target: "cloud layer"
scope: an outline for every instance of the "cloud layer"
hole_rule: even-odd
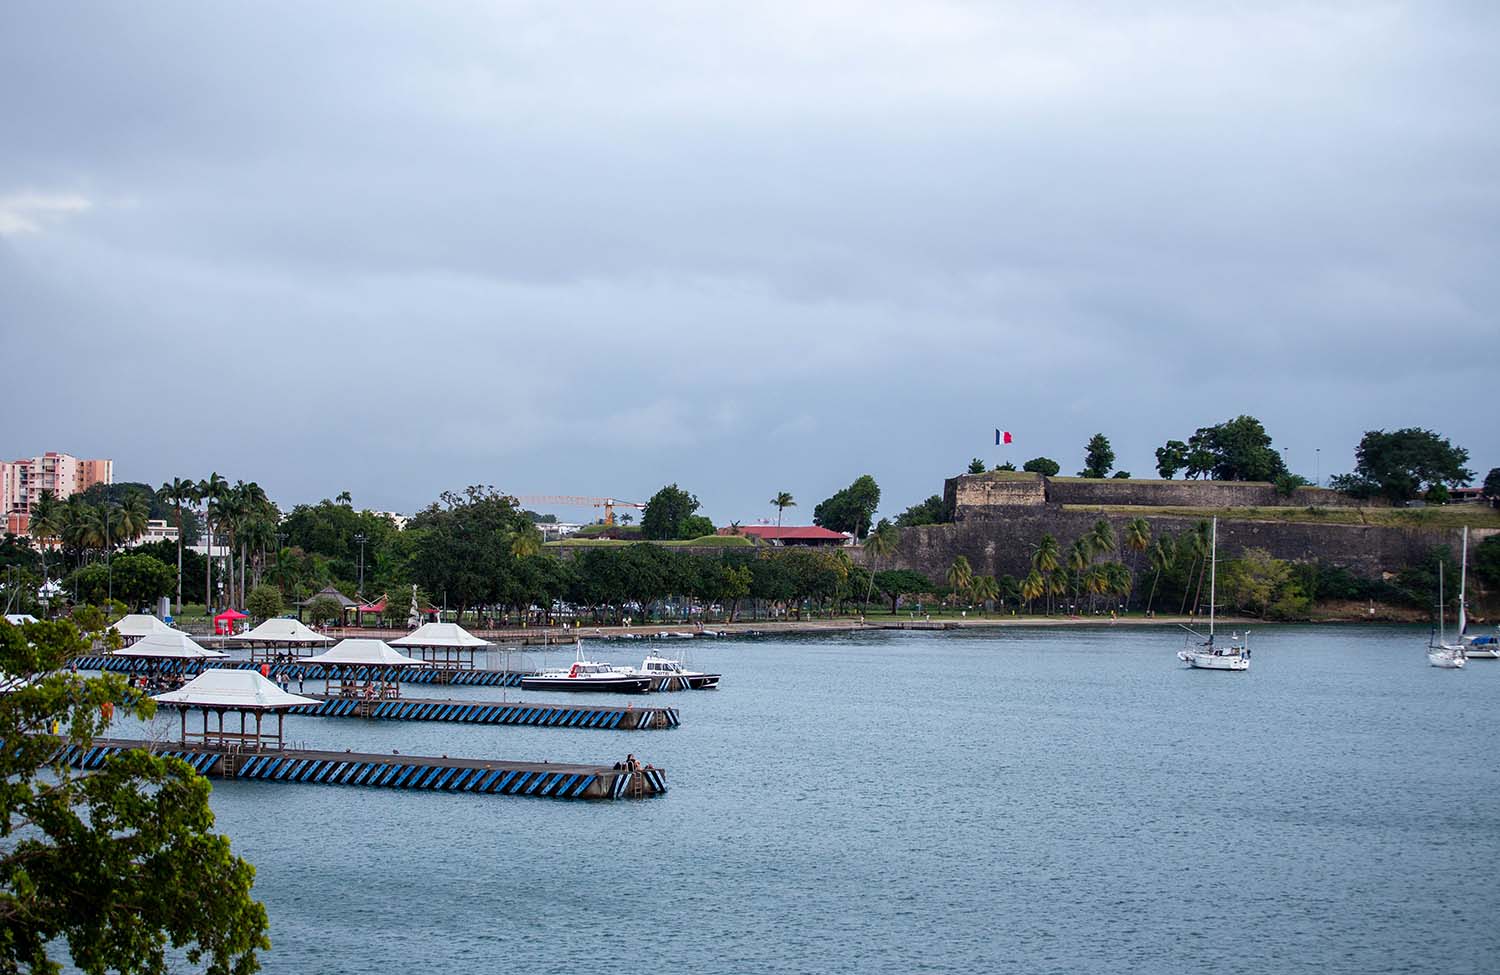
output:
[[[0,84],[18,96],[0,104],[0,320],[8,356],[33,365],[7,383],[8,455],[54,449],[116,457],[119,477],[152,480],[213,469],[259,481],[284,502],[354,491],[357,503],[409,511],[445,488],[484,481],[518,493],[593,493],[642,498],[669,480],[693,489],[718,520],[759,518],[779,489],[811,503],[868,470],[885,486],[888,512],[926,496],[970,459],[1051,455],[1074,471],[1088,435],[1106,432],[1126,469],[1149,475],[1155,445],[1245,411],[1261,417],[1298,471],[1346,471],[1362,430],[1415,424],[1437,428],[1470,448],[1481,470],[1500,463],[1500,440],[1487,410],[1496,336],[1500,129],[1495,123],[1497,14],[1482,3],[1266,3],[1248,6],[1008,3],[771,3],[730,11],[683,3],[255,6],[7,4],[0,14]],[[1017,434],[1009,455],[991,446],[995,425]]]

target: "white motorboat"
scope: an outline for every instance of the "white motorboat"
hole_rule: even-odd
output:
[[[1461,640],[1457,643],[1448,643],[1444,629],[1444,606],[1443,565],[1440,560],[1438,567],[1439,571],[1438,627],[1435,638],[1430,639],[1427,654],[1428,661],[1431,666],[1444,669],[1461,669],[1466,665],[1467,656]],[[1460,620],[1464,619],[1461,596],[1460,601]]]
[[[524,690],[552,690],[584,692],[644,693],[651,689],[651,679],[627,669],[614,667],[609,663],[583,660],[580,647],[578,659],[566,670],[545,671],[539,674],[523,676],[520,683]]]
[[[718,686],[721,675],[701,672],[685,669],[680,660],[653,655],[646,657],[640,669],[631,672],[651,679],[653,690],[712,689]]]
[[[1248,630],[1242,640],[1238,634],[1234,634],[1225,644],[1216,643],[1215,624],[1217,518],[1212,521],[1211,549],[1210,602],[1209,630],[1206,638],[1190,628],[1184,627],[1191,636],[1198,637],[1204,641],[1195,646],[1189,645],[1176,655],[1191,668],[1200,669],[1232,671],[1249,671],[1251,653],[1248,644]]]

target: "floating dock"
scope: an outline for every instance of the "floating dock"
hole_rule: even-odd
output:
[[[99,738],[87,750],[71,745],[64,750],[63,761],[78,769],[98,769],[109,756],[136,748],[183,760],[204,776],[226,779],[346,785],[424,791],[459,792],[566,799],[607,799],[646,798],[666,792],[665,770],[647,769],[632,773],[607,766],[513,762],[476,759],[367,754],[294,749],[249,753],[220,751],[167,743]]]
[[[534,674],[528,671],[413,667],[381,668],[358,667],[354,668],[337,668],[344,679],[362,681],[379,675],[405,683],[508,687],[519,687],[522,678]],[[118,672],[136,674],[152,672],[197,675],[206,666],[196,661],[166,661],[99,654],[76,657],[74,661],[79,669]],[[284,674],[293,678],[300,675],[312,679],[324,679],[327,675],[322,665],[292,662],[286,663],[265,663],[236,659],[213,658],[206,663],[212,668],[255,669],[266,667],[273,678]]]
[[[486,702],[397,698],[375,700],[310,693],[301,695],[319,700],[318,706],[293,708],[289,713],[325,717],[358,717],[374,719],[433,721],[493,725],[520,725],[613,730],[650,730],[675,728],[681,724],[677,708],[659,707],[632,707]]]
[[[263,663],[237,659],[214,658],[204,663],[196,661],[167,661],[100,654],[77,657],[74,661],[79,669],[138,674],[152,672],[194,676],[207,666],[212,668],[255,669],[266,666],[272,678],[282,675],[320,680],[329,676],[324,665],[301,663]],[[343,672],[334,676],[354,681],[383,677],[404,683],[507,687],[519,687],[523,678],[538,675],[531,671],[416,667],[374,668],[337,668]],[[680,691],[689,689],[688,679],[676,675],[653,678],[651,689],[657,691]]]

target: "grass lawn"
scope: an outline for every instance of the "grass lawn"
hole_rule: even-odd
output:
[[[1094,512],[1132,516],[1137,515],[1205,519],[1216,516],[1223,520],[1358,525],[1406,528],[1456,529],[1466,525],[1475,528],[1500,528],[1500,510],[1479,505],[1453,505],[1424,508],[1332,508],[1310,507],[1207,507],[1096,505],[1065,505],[1064,510]]]

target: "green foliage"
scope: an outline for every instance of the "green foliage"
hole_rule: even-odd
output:
[[[1310,482],[1300,475],[1284,472],[1275,477],[1275,487],[1278,494],[1283,497],[1291,497],[1298,487],[1308,486]]]
[[[343,621],[343,610],[339,601],[331,596],[317,596],[306,605],[305,610],[310,620],[317,624],[337,624]]]
[[[1114,464],[1115,456],[1109,441],[1102,433],[1097,433],[1087,442],[1084,469],[1079,472],[1080,477],[1101,479],[1106,477]]]
[[[284,606],[282,594],[275,585],[262,584],[252,588],[246,600],[246,611],[255,619],[264,620],[276,617],[282,613]]]
[[[1178,440],[1169,440],[1164,446],[1156,449],[1157,469],[1160,477],[1164,479],[1171,479],[1180,471],[1188,467],[1190,450],[1187,444]]]
[[[247,975],[258,968],[256,952],[269,948],[265,908],[250,896],[254,868],[232,854],[227,838],[214,833],[208,783],[182,761],[135,751],[108,758],[100,769],[85,775],[55,760],[67,744],[85,748],[108,728],[108,712],[150,718],[154,703],[113,674],[86,679],[66,669],[68,659],[89,647],[69,622],[27,624],[18,628],[0,621],[0,671],[31,680],[0,697],[0,738],[7,746],[0,758],[0,798],[7,841],[0,857],[0,970],[56,971],[52,953],[65,949],[80,971],[154,975],[168,971],[166,951],[183,950],[189,963],[216,975]]]
[[[1002,472],[1015,472],[1017,469],[1014,463],[1008,461],[1003,463],[995,465],[992,469],[993,471]]]
[[[899,569],[879,572],[875,573],[873,579],[874,587],[880,591],[883,597],[891,602],[891,612],[896,613],[901,598],[932,592],[934,588],[932,581],[922,574],[913,570]]]
[[[165,564],[160,560],[145,554],[130,554],[116,557],[112,560],[113,588],[115,596],[133,607],[137,607],[172,593],[175,587],[176,574],[175,567]]]
[[[1441,483],[1436,483],[1429,486],[1424,496],[1425,501],[1429,504],[1434,504],[1439,505],[1447,503],[1450,498],[1450,492],[1447,486]]]
[[[644,538],[661,540],[682,538],[713,533],[711,523],[708,531],[693,531],[689,534],[688,521],[701,506],[695,496],[681,489],[674,483],[662,488],[649,499],[641,519],[641,530]]]
[[[1481,542],[1475,550],[1471,565],[1476,576],[1489,586],[1500,586],[1500,535],[1492,535]]]
[[[967,473],[972,475],[977,474],[982,474],[987,471],[987,467],[985,463],[982,459],[976,457],[971,460],[968,466]]]
[[[714,537],[717,529],[709,518],[699,515],[691,515],[682,520],[677,537],[680,540],[693,540],[706,537]]]
[[[1272,481],[1286,472],[1285,464],[1259,420],[1251,416],[1242,415],[1231,420],[1212,426],[1198,428],[1186,443],[1172,440],[1157,450],[1158,471],[1162,477],[1170,479],[1179,470],[1185,469],[1189,478],[1207,477],[1223,481]]]
[[[1219,592],[1226,605],[1264,618],[1273,601],[1291,610],[1300,604],[1305,614],[1306,598],[1296,587],[1290,564],[1285,561],[1273,558],[1266,549],[1253,548],[1245,551],[1240,558],[1221,562],[1218,575]]]
[[[1493,501],[1500,498],[1500,467],[1490,469],[1482,484],[1482,496]]]
[[[519,561],[512,547],[515,534],[532,530],[530,520],[518,509],[513,498],[498,493],[492,488],[474,485],[459,494],[445,491],[440,500],[412,517],[404,534],[411,536],[402,543],[410,546],[410,577],[432,594],[445,594],[449,604],[457,604],[460,614],[470,606],[506,604],[515,592]]]
[[[945,523],[949,520],[947,509],[942,497],[938,495],[933,495],[924,501],[911,506],[896,517],[895,525],[902,528]]]
[[[1129,471],[1117,470],[1110,476],[1114,479],[1128,479],[1132,476]]]
[[[1419,496],[1425,488],[1440,484],[1456,487],[1470,483],[1475,474],[1464,466],[1469,457],[1468,451],[1425,429],[1406,428],[1389,432],[1379,430],[1367,432],[1356,449],[1356,466],[1354,472],[1334,478],[1332,484],[1337,489],[1358,497],[1382,495],[1394,503],[1403,503]]]
[[[855,479],[851,484],[817,505],[814,510],[814,523],[831,530],[851,533],[857,538],[862,538],[868,532],[880,498],[880,490],[872,475],[865,474]]]
[[[1056,461],[1044,456],[1040,456],[1026,461],[1022,466],[1022,471],[1038,473],[1049,477],[1056,476],[1060,470],[1060,465]]]

